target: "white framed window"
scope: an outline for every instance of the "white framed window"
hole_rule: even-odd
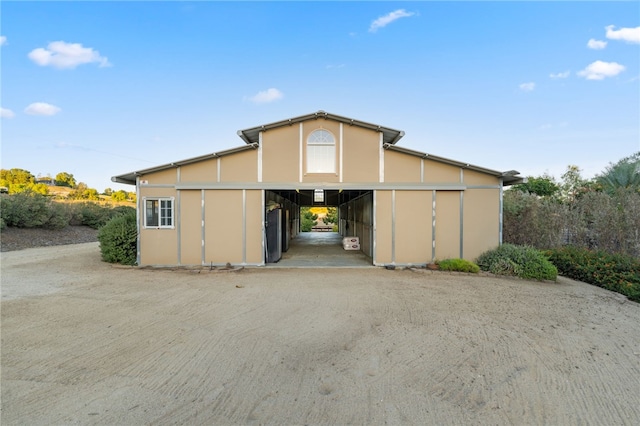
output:
[[[174,197],[169,198],[144,198],[144,228],[174,228]]]
[[[335,137],[328,131],[323,129],[319,129],[312,132],[307,139],[307,173],[335,173],[336,169],[336,150]]]

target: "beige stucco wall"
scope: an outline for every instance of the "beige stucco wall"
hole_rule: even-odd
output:
[[[182,166],[180,168],[180,183],[201,182],[217,182],[218,158],[213,158],[207,160]]]
[[[398,152],[386,150],[384,153],[384,178],[385,182],[421,182],[421,158],[414,156],[405,154]]]
[[[144,228],[144,210],[139,214],[140,243],[142,247],[140,261],[140,265],[174,265],[178,263],[177,254],[177,229],[174,222],[174,228],[171,229],[167,228],[160,229],[152,228]],[[140,186],[140,202],[143,207],[146,197],[176,197],[176,191],[171,188],[151,188],[144,186]],[[151,179],[156,177],[148,175]],[[167,174],[163,173],[165,179]],[[171,170],[175,175],[175,170]]]
[[[262,133],[262,178],[263,182],[299,182],[300,142],[300,128],[298,124],[269,130]]]
[[[436,223],[435,227],[436,231],[436,245],[435,256],[437,260],[460,257],[460,191],[436,191],[436,215],[435,219]]]
[[[220,178],[221,182],[257,182],[257,157],[258,149],[243,151],[221,157],[220,169]]]
[[[447,164],[440,163],[429,159],[424,159],[424,182],[429,183],[460,183],[460,168]]]
[[[497,177],[482,173],[471,170],[465,169],[463,172],[463,180],[466,185],[499,185],[499,178]]]
[[[177,168],[172,168],[166,170],[160,171],[153,173],[140,176],[140,181],[147,181],[147,184],[154,184],[152,185],[161,184],[174,184],[177,180]]]
[[[246,193],[246,262],[249,264],[260,264],[263,262],[262,231],[263,212],[262,205],[262,199],[263,195],[261,190],[248,190]]]
[[[432,191],[395,191],[395,263],[425,264],[431,261],[432,253],[432,227],[431,223],[432,211]]]
[[[202,210],[201,205],[202,195],[202,191],[198,190],[192,190],[184,191],[180,191],[180,205],[178,206],[180,213],[180,233],[180,263],[184,265],[202,265]]]
[[[224,264],[228,262],[233,263],[242,263],[243,257],[242,223],[243,213],[242,190],[206,190],[205,195],[205,263]]]
[[[360,128],[355,126],[343,125],[343,164],[342,168],[343,174],[343,182],[378,182],[379,178],[380,138],[379,133],[372,130]]]
[[[499,189],[472,189],[464,192],[463,207],[464,205],[464,244],[463,248],[464,258],[470,260],[474,260],[484,251],[495,248],[499,245],[499,201],[500,193]]]
[[[374,199],[375,221],[374,225],[375,229],[375,256],[373,260],[374,264],[386,264],[392,262],[392,191],[377,190],[374,195]]]

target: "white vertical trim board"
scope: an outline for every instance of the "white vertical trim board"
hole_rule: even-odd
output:
[[[432,193],[432,262],[435,262],[436,256],[436,194],[436,190],[433,190]]]
[[[460,256],[459,256],[462,260],[464,257],[464,191],[460,191],[460,240],[459,244],[460,244],[459,250],[460,252]]]
[[[379,182],[384,182],[384,154],[383,137],[383,133],[379,131],[379,147],[380,145],[379,152]]]
[[[392,232],[391,243],[391,263],[395,266],[396,256],[395,250],[396,242],[396,190],[392,190],[392,227],[391,234]]]
[[[221,182],[221,159],[219,156],[217,159],[217,182]]]
[[[257,163],[258,161],[257,168],[258,182],[262,182],[263,176],[263,159],[262,155],[263,151],[263,131],[259,132],[258,152],[257,158],[258,156]]]
[[[299,182],[303,182],[303,151],[304,147],[303,134],[303,125],[302,121],[299,125]]]
[[[174,225],[176,230],[177,238],[177,264],[181,266],[181,190],[176,190],[176,195],[174,208],[176,213],[174,220],[175,221]]]
[[[373,212],[372,216],[373,222],[373,243],[372,254],[373,264],[376,265],[377,233],[377,190],[373,190]]]
[[[242,189],[242,239],[243,243],[242,254],[242,264],[246,266],[246,259],[247,237],[247,196],[246,189]]]
[[[205,191],[203,188],[201,191],[201,260],[202,266],[206,264],[205,241]]]
[[[339,182],[342,183],[343,181],[343,124],[344,123],[340,122],[339,127],[339,145],[340,143],[339,152]]]
[[[261,200],[262,204],[261,206],[262,216],[261,224],[262,230],[262,247],[261,254],[262,258],[261,265],[266,265],[266,199],[266,191],[261,189],[262,196]]]
[[[136,248],[136,262],[138,266],[140,266],[141,258],[141,224],[142,218],[141,214],[142,202],[142,198],[140,192],[140,177],[136,175],[136,225],[137,229]]]
[[[499,245],[503,245],[503,178],[500,178],[499,202]]]

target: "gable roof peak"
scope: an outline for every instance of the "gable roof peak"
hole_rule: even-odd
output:
[[[317,112],[290,118],[238,131],[237,135],[248,144],[259,142],[259,136],[260,132],[280,127],[294,125],[292,124],[319,118],[331,119],[343,123],[361,127],[380,132],[383,134],[383,143],[388,144],[394,144],[404,136],[404,131],[394,129],[383,126],[362,121],[347,117],[329,113],[323,110],[318,110]]]

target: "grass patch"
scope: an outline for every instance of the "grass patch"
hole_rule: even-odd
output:
[[[472,262],[468,261],[464,259],[456,258],[451,259],[446,259],[436,262],[440,270],[445,271],[452,271],[474,273],[478,273],[480,269],[479,266]]]

